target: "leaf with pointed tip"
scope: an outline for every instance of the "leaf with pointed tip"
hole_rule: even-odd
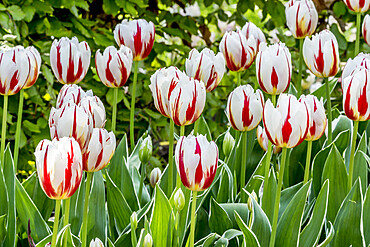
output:
[[[229,216],[223,208],[212,198],[210,204],[209,222],[209,226],[212,231],[217,233],[221,235],[227,230],[233,227],[232,221],[231,220]]]
[[[237,212],[235,212],[235,216],[237,223],[239,227],[243,233],[244,239],[247,247],[260,247],[260,245],[255,234],[252,231],[244,222]]]
[[[366,244],[366,246],[369,246],[370,242],[370,186],[369,186],[366,192],[364,200],[363,209],[363,220],[364,236]]]
[[[326,237],[324,241],[320,243],[317,247],[324,247],[328,245],[329,245],[329,244],[332,240],[335,234],[334,228],[331,222],[329,220],[328,224],[329,222],[329,229],[327,229]]]
[[[8,194],[7,199],[8,197],[8,203],[7,226],[7,234],[4,242],[4,246],[15,246],[16,240],[16,206],[15,199],[16,201],[15,194],[15,180],[17,180],[15,176],[13,159],[11,153],[8,143],[4,155],[4,174],[5,182]]]
[[[269,186],[264,186],[263,191],[264,189],[264,192],[261,200],[262,208],[265,213],[267,216],[270,222],[272,222],[274,211],[274,204],[276,195],[277,185],[277,181],[275,176],[275,172],[273,168],[274,167],[272,167],[269,172],[268,182],[267,185]]]

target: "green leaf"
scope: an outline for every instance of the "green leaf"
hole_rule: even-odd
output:
[[[6,186],[4,174],[3,170],[3,166],[4,165],[0,164],[0,196],[1,200],[0,207],[0,215],[6,215],[8,212],[8,197],[7,186]]]
[[[235,228],[238,226],[235,217],[234,212],[237,212],[241,217],[244,221],[248,221],[249,217],[249,213],[248,204],[246,203],[223,203],[218,205],[222,207],[222,209],[224,209],[232,223],[232,227]]]
[[[0,246],[4,246],[2,245],[5,239],[7,231],[6,226],[7,222],[6,224],[6,217],[7,215],[5,214],[0,216]]]
[[[324,247],[328,245],[331,241],[333,238],[335,233],[334,228],[331,222],[329,220],[328,224],[329,222],[329,229],[326,229],[326,237],[324,241],[317,246],[318,247]]]
[[[368,183],[368,173],[367,166],[368,168],[367,162],[361,151],[365,153],[366,153],[367,149],[367,135],[365,131],[361,137],[361,138],[355,153],[354,162],[355,166],[354,167],[353,174],[353,178],[354,180],[358,178],[359,177],[361,178],[362,190],[362,191],[366,191],[366,187]]]
[[[365,240],[363,234],[362,210],[362,198],[361,183],[360,179],[357,179],[351,190],[344,200],[335,220],[334,227],[335,231],[335,235],[331,243],[331,247],[348,246],[365,246]]]
[[[322,181],[321,183],[322,174],[325,163],[325,162],[330,151],[332,146],[328,146],[318,152],[314,158],[312,162],[312,172],[313,176],[312,179],[313,187],[313,191],[316,196],[318,195],[321,189]]]
[[[22,124],[23,127],[32,132],[37,133],[41,133],[40,129],[39,129],[38,125],[34,124],[27,120],[24,120]]]
[[[16,5],[12,5],[7,8],[10,13],[15,21],[19,21],[24,19],[26,16],[26,15],[20,7]]]
[[[262,208],[263,210],[266,214],[270,222],[272,222],[274,211],[274,204],[276,196],[277,184],[275,173],[273,168],[271,168],[269,174],[267,187],[265,188],[264,186],[264,193],[262,197]]]
[[[71,225],[71,230],[72,234],[77,236],[79,233],[81,226],[83,218],[83,211],[85,196],[85,179],[82,179],[79,188],[71,198],[70,201],[70,217],[69,221]]]
[[[235,212],[235,216],[237,223],[239,227],[242,231],[244,236],[244,241],[245,239],[246,246],[255,247],[259,247],[260,245],[255,234],[252,231],[244,222],[237,212]]]
[[[212,198],[210,204],[209,222],[209,226],[212,231],[217,233],[221,235],[227,230],[233,227],[232,221],[224,209]]]
[[[323,98],[323,102],[325,105],[326,99],[326,85],[324,84],[321,86],[312,93],[315,96],[320,100],[322,98]],[[331,94],[332,93],[337,83],[338,78],[332,79],[334,80],[329,81],[329,86]]]
[[[302,220],[304,208],[306,200],[311,183],[310,181],[301,187],[301,188],[295,195],[288,205],[278,222],[277,228],[276,239],[276,246],[283,246],[287,247],[292,246],[297,246],[299,241],[299,235],[301,227]]]
[[[212,137],[210,130],[206,121],[203,115],[201,115],[197,121],[199,122],[198,129],[198,134],[202,134],[206,136],[208,140],[209,141],[213,140]]]
[[[335,2],[333,6],[333,10],[336,16],[339,17],[340,17],[346,13],[347,8],[345,4],[343,2],[339,1],[337,2]]]
[[[369,246],[370,242],[370,187],[368,187],[368,188],[365,195],[363,207],[363,229],[366,246]]]
[[[6,246],[15,246],[16,238],[16,215],[15,192],[15,182],[16,178],[15,176],[13,159],[11,154],[9,145],[7,145],[4,156],[4,176],[7,190],[8,194],[7,199],[8,197],[8,203],[7,226],[7,235],[4,244]]]

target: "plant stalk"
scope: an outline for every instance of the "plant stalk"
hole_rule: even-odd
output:
[[[328,123],[328,143],[329,145],[332,141],[332,111],[331,106],[330,91],[329,82],[328,78],[324,78],[324,82],[326,86],[326,94],[327,102],[326,100],[327,105]]]
[[[358,131],[359,121],[354,121],[354,126],[352,134],[351,149],[350,158],[349,173],[348,186],[348,190],[350,191],[352,187],[353,176],[354,164],[354,159],[356,147],[356,143],[357,135]]]
[[[135,106],[136,98],[135,100],[136,90],[137,79],[138,67],[138,61],[134,61],[134,75],[132,91],[131,105],[130,114],[130,134],[131,152],[132,152],[134,148],[135,143],[134,136],[134,122]]]
[[[136,233],[136,229],[134,229],[134,228],[131,224],[131,239],[132,247],[137,247],[137,240]]]
[[[3,113],[2,120],[2,125],[1,140],[0,159],[2,167],[4,168],[4,159],[5,141],[6,137],[7,119],[8,98],[8,95],[4,95]]]
[[[64,227],[68,225],[69,221],[70,207],[70,198],[68,198],[64,200],[65,205],[64,210],[65,208],[64,216],[64,220],[63,225]],[[64,234],[64,239],[63,246],[66,247],[67,247],[67,243],[68,241],[67,237],[69,234],[69,230],[67,231],[66,229],[67,233]]]
[[[142,195],[144,183],[145,175],[145,170],[146,164],[141,164],[141,176],[139,190],[138,199],[139,197],[139,204],[141,208],[142,199]]]
[[[297,87],[297,91],[298,93],[297,98],[299,98],[302,93],[302,85],[301,87],[302,81],[302,74],[303,56],[303,43],[304,39],[299,39],[299,69],[298,74]]]
[[[242,189],[244,188],[245,184],[245,177],[247,161],[247,145],[248,133],[247,131],[243,131],[242,134],[242,158],[240,182],[240,193],[242,193]]]
[[[236,72],[237,74],[237,86],[240,86],[241,84],[241,72]]]
[[[196,203],[197,191],[193,191],[192,201],[191,216],[191,221],[190,236],[190,240],[189,244],[190,247],[194,247],[195,224],[196,224],[195,219]]]
[[[55,212],[53,228],[53,233],[52,238],[51,247],[55,247],[56,245],[57,234],[58,232],[59,218],[60,212],[61,200],[56,200]]]
[[[306,161],[304,177],[304,181],[303,184],[306,184],[308,182],[309,178],[310,165],[311,159],[312,145],[312,141],[308,141],[307,144],[307,148]]]
[[[81,232],[81,239],[82,243],[81,247],[86,247],[87,245],[87,233],[88,215],[88,205],[90,192],[91,184],[93,176],[93,172],[87,172],[86,185],[85,194],[84,207],[83,216],[83,220]]]
[[[358,55],[359,51],[360,43],[360,37],[361,21],[361,13],[357,13],[356,16],[356,33],[355,48],[355,52],[354,57]]]
[[[177,172],[176,183],[176,190],[180,188],[181,186],[181,179],[179,173],[180,172]],[[180,137],[185,135],[185,126],[180,126]]]
[[[113,89],[114,91],[113,106],[112,113],[112,117],[111,130],[112,130],[114,134],[116,130],[116,123],[117,109],[118,93],[119,88],[115,88]]]
[[[168,159],[169,165],[168,170],[169,174],[168,179],[168,196],[171,196],[173,187],[173,175],[174,169],[173,158],[174,140],[174,122],[171,117],[170,120],[170,127],[169,146],[169,150]]]
[[[197,119],[194,124],[194,130],[193,134],[195,137],[198,133],[199,125],[199,119]]]

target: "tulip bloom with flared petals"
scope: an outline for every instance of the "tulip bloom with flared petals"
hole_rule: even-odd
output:
[[[260,45],[260,50],[257,56],[256,61],[256,69],[257,79],[262,90],[269,94],[276,95],[281,93],[287,90],[289,86],[291,78],[292,68],[291,59],[291,55],[287,47],[282,43],[280,43],[268,46],[264,43]]]
[[[106,120],[106,114],[104,105],[98,96],[87,96],[81,100],[80,105],[84,108],[86,112],[89,112],[92,118],[93,123],[92,124],[93,128],[103,128],[105,124]]]
[[[83,153],[83,170],[89,172],[95,172],[100,170],[104,168],[108,164],[114,153],[116,145],[116,140],[115,136],[112,131],[108,133],[108,131],[102,128],[94,128],[88,145],[86,149]]]
[[[47,139],[41,141],[36,148],[35,152],[37,172],[42,189],[49,198],[59,200],[71,197],[77,190],[80,184],[83,172],[82,167],[82,156],[79,144],[72,138],[63,137],[59,141],[55,139],[53,141],[45,140]]]
[[[325,113],[325,109],[323,104],[323,100],[319,101],[316,96],[312,95],[302,95],[299,100],[301,102],[305,102],[308,109],[310,124],[308,130],[307,136],[306,136],[305,140],[310,141],[314,141],[319,139],[324,133],[326,128],[327,122],[327,118]]]
[[[370,0],[343,0],[345,4],[346,4],[349,9],[357,13],[363,13],[367,11],[369,9],[370,5]]]
[[[13,95],[19,92],[26,84],[31,73],[31,61],[28,56],[26,51],[22,46],[18,46],[7,50],[0,50],[0,95]]]
[[[368,54],[363,53],[359,53],[356,57],[352,59],[350,57],[347,61],[342,73],[342,80],[343,82],[345,78],[352,75],[355,70],[362,67],[366,69],[370,69],[370,55]]]
[[[370,83],[368,80],[370,77],[370,70],[359,68],[350,76],[346,77],[342,83],[343,97],[343,108],[345,113],[347,117],[354,121],[365,121],[370,119]]]
[[[73,103],[77,105],[79,105],[83,98],[88,97],[88,96],[92,98],[93,94],[92,90],[88,90],[86,93],[80,86],[73,84],[65,84],[61,89],[58,95],[57,99],[56,108],[60,108],[65,104],[69,103]]]
[[[309,114],[307,106],[304,102],[299,102],[294,95],[286,94],[281,94],[278,100],[276,109],[273,105],[269,99],[265,104],[263,115],[263,122],[265,127],[266,133],[270,141],[275,145],[279,147],[286,148],[292,148],[300,144],[306,137],[308,130],[310,121],[309,118]]]
[[[120,87],[124,86],[130,74],[132,66],[133,57],[131,49],[127,47],[122,45],[118,51],[115,47],[111,46],[105,49],[103,55],[101,54],[99,49],[96,53],[95,60],[97,72],[98,76],[105,86],[110,87]]]
[[[363,22],[362,27],[362,31],[363,37],[366,43],[370,46],[370,29],[369,31],[370,27],[370,16],[367,14],[364,19]]]
[[[124,19],[121,24],[118,24],[115,28],[114,33],[114,37],[116,41],[119,46],[124,45],[128,47],[132,50],[133,56],[133,61],[139,61],[145,59],[150,53],[154,44],[155,30],[154,24],[143,19],[135,20],[129,21]]]
[[[265,128],[258,126],[256,131],[257,139],[258,142],[261,148],[266,152],[268,149],[268,144],[269,140],[266,134]],[[278,154],[283,149],[280,147],[278,147],[274,145],[273,148],[273,152],[274,154]]]
[[[226,32],[223,37],[220,43],[219,48],[223,54],[226,60],[226,64],[228,68],[232,71],[241,71],[245,70],[249,68],[253,62],[257,53],[257,43],[255,38],[251,36],[248,40],[245,36],[239,29],[237,32],[231,31],[233,32]]]
[[[26,83],[23,88],[24,89],[30,88],[30,87],[34,85],[38,77],[40,71],[41,63],[41,58],[39,53],[35,47],[31,46],[25,49],[27,55],[30,62],[30,73]]]
[[[207,92],[211,92],[217,87],[221,80],[226,70],[225,65],[225,61],[224,57],[222,53],[214,54],[214,52],[207,48],[205,48],[199,53],[196,49],[192,49],[189,54],[189,58],[185,61],[186,72],[189,77],[193,77],[194,79],[202,81],[205,83]]]
[[[261,43],[265,43],[266,41],[265,37],[263,33],[254,23],[250,22],[246,22],[241,31],[241,33],[245,36],[247,40],[251,37],[252,37],[256,40],[256,44],[257,50],[258,52],[259,46]]]
[[[67,84],[75,84],[80,82],[85,76],[88,70],[90,64],[91,52],[89,46],[87,42],[83,41],[79,43],[78,39],[74,36],[71,40],[66,37],[62,37],[59,41],[55,39],[51,47],[50,54],[50,61],[53,72],[56,77],[60,83]]]
[[[255,93],[253,88],[249,85],[243,85],[236,88],[230,95],[227,103],[226,114],[232,127],[236,130],[241,131],[248,131],[254,129],[260,122],[262,118],[264,99],[262,92],[258,88]]]
[[[339,69],[339,62],[340,62],[338,50],[338,44],[336,39],[333,33],[328,30],[324,30],[319,33],[312,36],[312,40],[306,37],[303,45],[303,55],[305,63],[312,73],[319,77],[328,77],[335,76]]]
[[[92,239],[90,243],[89,247],[104,247],[104,245],[102,241],[98,238],[94,238],[96,239]]]
[[[181,126],[188,125],[194,123],[200,116],[203,110],[205,105],[206,95],[206,90],[203,82],[191,78],[187,77],[182,78],[174,89],[169,99],[169,108],[172,119],[176,125]]]
[[[212,184],[217,170],[218,156],[218,148],[214,141],[209,142],[205,136],[201,135],[196,136],[190,135],[186,137],[182,136],[178,141],[175,152],[175,159],[177,167],[183,185],[193,191],[202,191],[208,188]]]
[[[295,38],[300,39],[309,36],[313,34],[317,26],[318,18],[318,14],[313,1],[309,0],[293,0],[288,2],[286,6],[285,13],[286,15],[287,25],[289,29],[292,33]]]

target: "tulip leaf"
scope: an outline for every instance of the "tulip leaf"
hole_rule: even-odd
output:
[[[281,192],[280,204],[279,209],[279,213],[278,218],[280,218],[291,201],[302,186],[302,182],[300,183],[285,189]]]
[[[326,217],[328,201],[329,189],[329,180],[326,180],[317,198],[310,220],[300,234],[299,245],[301,247],[309,247],[316,246],[319,240],[323,226],[325,222],[325,217]]]
[[[320,192],[322,183],[321,182],[322,174],[325,163],[326,160],[331,149],[332,145],[329,146],[324,148],[319,151],[314,158],[312,162],[312,172],[313,176],[312,177],[313,191],[316,196],[318,196],[319,192]]]
[[[215,233],[212,233],[208,234],[208,235],[197,242],[196,241],[195,246],[200,247],[209,247],[214,246],[214,243],[217,238],[218,236],[219,238],[219,235]]]
[[[223,202],[225,203],[229,201],[229,197],[232,197],[232,174],[230,174],[225,170],[223,170],[221,174],[220,185],[217,194],[216,200],[221,203]],[[231,193],[229,193],[229,190],[231,186]],[[226,167],[225,165],[223,168]]]
[[[336,218],[334,223],[335,235],[331,243],[331,247],[348,246],[365,246],[365,240],[363,234],[362,210],[362,205],[363,201],[362,198],[361,183],[360,179],[357,179],[352,188],[344,200],[339,210]]]
[[[370,187],[368,187],[364,198],[363,211],[363,229],[366,246],[369,246],[370,242]]]
[[[206,136],[208,141],[214,140],[212,138],[212,136],[210,130],[206,121],[203,115],[204,114],[202,114],[197,121],[198,127],[198,134],[201,134]]]
[[[255,234],[252,231],[244,222],[237,212],[235,212],[235,216],[237,223],[239,227],[243,233],[244,238],[246,246],[255,247],[260,247],[260,245]]]
[[[3,167],[0,163],[0,196],[1,200],[0,207],[0,215],[6,215],[8,212],[8,196],[7,187],[5,181],[3,170]]]
[[[267,216],[270,222],[272,222],[274,211],[274,205],[276,194],[277,187],[277,183],[274,170],[272,166],[269,172],[269,174],[267,186],[263,187],[264,191],[262,198],[262,205],[261,205],[263,210]]]
[[[355,153],[354,162],[353,178],[354,180],[358,178],[359,177],[361,178],[362,190],[362,191],[366,191],[366,187],[368,183],[368,179],[367,162],[365,158],[361,152],[366,152],[367,150],[367,135],[365,131],[361,137],[361,138]]]
[[[278,221],[276,237],[276,246],[283,246],[287,247],[292,246],[297,246],[299,242],[299,235],[301,227],[302,219],[306,200],[311,183],[310,181],[302,186],[298,192],[295,195],[288,205]]]
[[[132,150],[130,157],[129,155],[128,164],[128,168],[130,172],[133,169],[131,168],[136,168],[138,171],[140,168],[141,162],[139,158],[139,151],[141,144],[143,140],[148,134],[147,130],[137,141],[133,151]]]
[[[4,246],[2,244],[5,239],[7,231],[6,226],[6,221],[7,215],[5,214],[0,216],[0,246]]]
[[[232,228],[233,226],[232,222],[229,216],[225,210],[212,198],[210,204],[209,223],[208,223],[211,230],[221,235],[228,229]]]
[[[69,221],[71,224],[71,231],[73,235],[78,235],[80,230],[83,218],[83,212],[85,192],[85,179],[82,179],[79,187],[72,197],[70,199],[70,214]]]
[[[324,180],[329,179],[331,187],[329,193],[328,208],[327,217],[330,222],[334,221],[338,211],[347,193],[348,179],[347,171],[342,157],[339,152],[335,145],[332,145],[331,149],[324,165],[321,181],[326,181]]]
[[[334,228],[331,222],[330,221],[328,222],[329,226],[329,230],[327,226],[326,228],[326,237],[324,241],[320,243],[317,247],[323,247],[327,246],[331,242],[333,238],[335,233]]]
[[[243,220],[244,221],[248,221],[249,217],[249,212],[247,203],[221,203],[218,205],[222,207],[222,208],[227,214],[232,223],[232,228],[237,228],[237,226],[238,226],[236,221],[234,212],[237,212],[239,215]]]
[[[248,181],[246,187],[245,185],[246,191],[247,191],[251,193],[254,189],[255,192],[259,191],[261,185],[263,181],[264,177],[265,168],[266,164],[266,152],[261,159],[253,173]]]

